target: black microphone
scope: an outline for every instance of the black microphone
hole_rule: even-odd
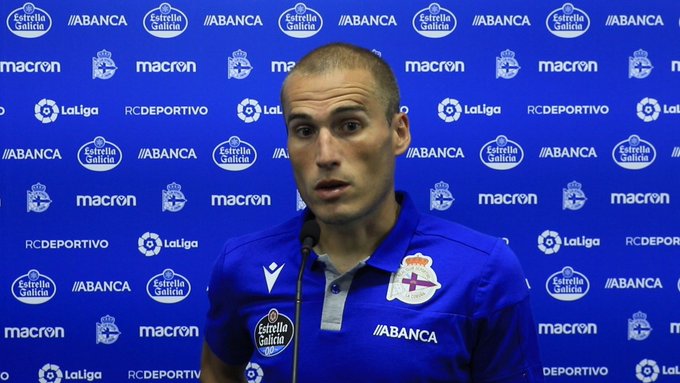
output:
[[[293,361],[291,383],[297,383],[298,373],[299,338],[300,328],[300,317],[302,298],[302,284],[303,274],[308,256],[314,246],[318,243],[320,235],[320,228],[315,219],[310,219],[304,223],[299,237],[301,244],[302,262],[299,270],[296,287],[295,310]]]

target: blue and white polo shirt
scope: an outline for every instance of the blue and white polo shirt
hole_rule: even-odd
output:
[[[535,327],[530,309],[528,289],[518,260],[504,242],[449,221],[418,213],[407,194],[397,193],[402,209],[397,223],[372,256],[343,275],[338,274],[325,255],[311,254],[304,273],[301,329],[294,329],[296,279],[301,262],[299,235],[306,213],[276,227],[229,240],[216,262],[209,285],[210,308],[207,316],[206,341],[216,355],[229,365],[247,364],[246,377],[249,383],[287,382],[291,375],[294,331],[300,331],[299,382],[365,382],[543,382]]]

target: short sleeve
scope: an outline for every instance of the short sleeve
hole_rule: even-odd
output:
[[[477,341],[472,355],[472,374],[474,382],[515,383],[523,382],[536,383],[544,381],[536,331],[532,313],[528,289],[525,278],[517,257],[500,239],[491,253],[476,295],[476,309],[474,318]]]
[[[225,248],[214,264],[208,288],[209,309],[207,315],[205,330],[205,340],[213,352],[225,363],[231,365],[239,365],[244,364],[251,358],[253,347],[248,335],[247,329],[240,317],[237,309],[238,305],[238,293],[233,287],[239,285],[231,279],[227,259],[228,253]]]

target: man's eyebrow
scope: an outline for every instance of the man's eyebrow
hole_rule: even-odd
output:
[[[362,112],[367,113],[368,109],[363,105],[357,104],[358,105],[341,106],[331,111],[331,115],[337,115],[347,113],[358,112]],[[286,122],[289,123],[294,120],[300,120],[307,121],[312,120],[311,115],[304,113],[290,113],[286,119]]]
[[[311,116],[307,114],[303,113],[291,113],[293,114],[289,114],[286,120],[287,123],[289,123],[294,120],[298,119],[303,120],[311,120]]]

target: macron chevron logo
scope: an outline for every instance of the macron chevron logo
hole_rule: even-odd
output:
[[[278,278],[285,264],[278,266],[274,261],[267,267],[263,266],[264,275],[267,283],[268,292],[271,293],[272,289]]]

